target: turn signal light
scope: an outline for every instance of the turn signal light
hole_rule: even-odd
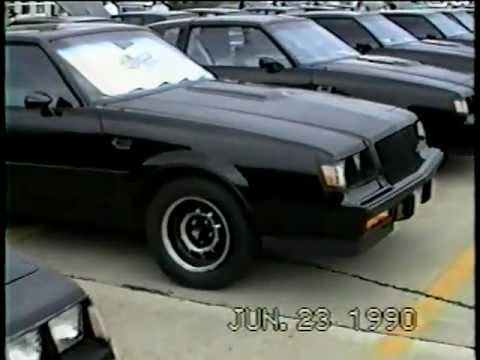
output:
[[[371,229],[381,224],[383,224],[382,225],[391,221],[392,219],[388,210],[386,210],[368,220],[366,224],[366,229]]]

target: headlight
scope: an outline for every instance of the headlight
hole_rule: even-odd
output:
[[[464,98],[463,100],[454,100],[454,106],[457,113],[464,114],[468,114],[469,112],[469,110],[467,102]]]
[[[417,121],[416,125],[417,133],[418,137],[422,139],[424,139],[426,138],[426,134],[425,129],[422,122],[421,121]]]
[[[39,360],[41,356],[42,349],[41,344],[41,340],[38,331],[33,331],[11,341],[8,341],[6,345],[6,360]]]
[[[342,161],[338,163],[331,165],[321,165],[321,177],[323,181],[327,187],[338,188],[342,189],[346,187],[345,168],[345,163],[346,162]]]
[[[81,306],[77,305],[49,321],[48,324],[53,339],[57,347],[59,354],[79,341],[83,336],[83,330],[81,312]]]

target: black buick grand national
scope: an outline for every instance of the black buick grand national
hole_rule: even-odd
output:
[[[78,221],[121,227],[131,224],[144,230],[154,255],[165,272],[179,283],[197,288],[217,288],[227,285],[246,271],[259,247],[261,234],[327,237],[343,240],[359,251],[393,231],[394,222],[412,216],[418,203],[431,199],[432,179],[443,157],[442,151],[426,146],[423,130],[413,113],[391,106],[326,93],[253,85],[236,84],[219,80],[149,30],[129,25],[100,23],[96,24],[63,24],[16,27],[6,33],[8,192],[10,214],[67,222]]]

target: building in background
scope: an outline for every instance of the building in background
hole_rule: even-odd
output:
[[[53,16],[57,15],[61,13],[61,9],[55,1],[5,1],[6,7],[5,6],[7,18],[11,18],[17,16],[29,16],[34,15]]]

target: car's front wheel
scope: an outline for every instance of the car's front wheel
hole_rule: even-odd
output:
[[[184,178],[169,183],[161,188],[155,196],[148,209],[146,223],[148,240],[162,270],[176,282],[188,287],[208,289],[216,289],[221,288],[236,280],[247,271],[254,257],[255,241],[252,230],[244,212],[237,199],[229,190],[214,182],[201,178]]]

